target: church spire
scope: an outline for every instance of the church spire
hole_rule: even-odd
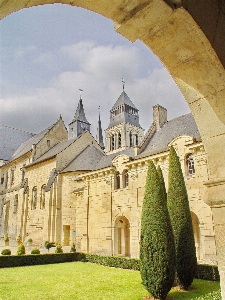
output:
[[[77,138],[80,135],[85,131],[87,130],[90,131],[90,125],[91,125],[87,120],[85,114],[83,105],[82,101],[81,92],[84,90],[79,89],[80,91],[80,97],[77,108],[76,112],[72,121],[69,125],[69,139]]]
[[[99,108],[99,117],[97,131],[96,139],[101,148],[103,149],[105,148],[104,145],[103,140],[102,129],[101,125],[100,112],[100,105]]]

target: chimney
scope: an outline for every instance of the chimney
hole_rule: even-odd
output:
[[[156,130],[159,130],[167,121],[167,109],[157,104],[158,105],[153,106],[153,120],[156,126]]]

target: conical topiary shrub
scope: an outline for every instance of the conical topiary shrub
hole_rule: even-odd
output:
[[[175,245],[176,251],[176,262],[177,282],[180,287],[186,289],[190,286],[194,278],[197,266],[197,262],[193,230],[192,226],[192,222],[186,188],[182,171],[179,159],[174,148],[171,146],[170,150],[169,163],[168,188],[167,201],[168,209],[174,234]]]
[[[165,203],[167,200],[167,194],[166,190],[165,183],[162,171],[160,166],[158,166],[157,169],[157,171],[160,183],[162,190],[163,198],[165,199]]]
[[[143,284],[150,294],[156,299],[164,300],[165,299],[173,284],[175,275],[175,251],[173,235],[165,199],[163,198],[161,185],[154,163],[151,161],[149,165],[146,182],[144,199],[142,211],[141,224],[140,257],[140,270]]]

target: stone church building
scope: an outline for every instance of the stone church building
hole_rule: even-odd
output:
[[[2,244],[4,235],[8,234],[12,244],[19,234],[24,242],[32,237],[34,244],[41,246],[47,240],[57,242],[61,242],[63,246],[71,246],[74,241],[77,251],[112,255],[118,255],[132,257],[139,257],[140,224],[142,207],[148,164],[150,160],[161,167],[166,185],[168,180],[169,148],[173,145],[180,159],[187,188],[195,238],[196,252],[198,260],[206,262],[215,262],[216,251],[213,220],[211,209],[204,201],[204,197],[206,189],[204,183],[208,180],[207,157],[200,135],[192,114],[184,115],[171,120],[167,120],[167,110],[158,104],[153,107],[153,122],[145,134],[139,122],[139,111],[123,89],[122,93],[110,111],[109,125],[105,132],[105,143],[103,138],[100,114],[99,116],[96,140],[90,133],[90,124],[85,115],[82,99],[80,98],[75,115],[67,130],[61,116],[55,123],[38,134],[31,134],[17,129],[4,126],[0,126],[0,136],[1,140],[0,151],[0,239]]]

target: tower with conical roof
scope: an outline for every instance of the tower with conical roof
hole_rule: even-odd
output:
[[[138,146],[144,135],[144,129],[140,126],[139,121],[139,117],[138,110],[133,103],[126,93],[124,89],[124,82],[123,85],[123,90],[121,94],[116,102],[110,111],[110,122],[108,127],[105,131],[106,135],[106,148],[105,150],[107,154],[113,153],[132,147]]]
[[[69,125],[69,131],[68,138],[71,139],[77,138],[80,135],[85,131],[88,130],[90,133],[90,125],[91,125],[87,120],[85,114],[81,96],[80,94],[80,98],[75,115],[72,121]]]
[[[105,148],[104,146],[103,137],[101,124],[100,113],[99,111],[99,117],[97,131],[96,139],[101,148],[103,149]]]

